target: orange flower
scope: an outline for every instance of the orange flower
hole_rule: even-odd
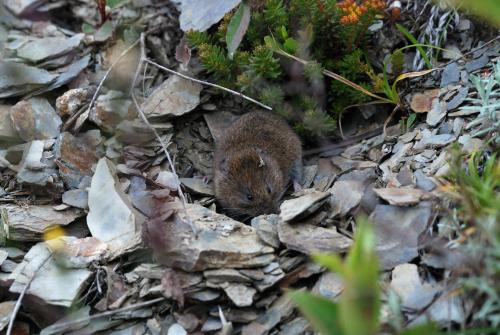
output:
[[[383,0],[364,0],[359,4],[354,0],[345,0],[336,4],[343,14],[340,19],[340,23],[344,24],[351,23],[355,23],[359,20],[360,16],[366,13],[369,9],[373,9],[378,11],[383,10],[386,6],[386,2]]]

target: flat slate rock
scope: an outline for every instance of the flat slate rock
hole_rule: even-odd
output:
[[[425,191],[430,192],[434,190],[437,186],[421,169],[414,171],[414,175],[416,179],[416,187]]]
[[[460,78],[460,69],[456,62],[453,62],[446,66],[441,75],[441,80],[440,87],[442,88],[455,83],[459,82]]]
[[[68,205],[78,208],[84,209],[88,209],[88,193],[86,190],[76,189],[72,189],[74,190],[69,190],[62,194],[62,202]]]
[[[466,71],[470,73],[480,69],[484,67],[488,64],[489,60],[489,58],[487,55],[483,54],[482,56],[466,63],[465,67]]]
[[[278,232],[280,241],[290,249],[298,251],[307,254],[311,254],[319,252],[323,252],[342,253],[348,250],[352,243],[351,239],[337,232],[336,228],[325,228],[316,226],[309,224],[291,224],[284,222],[280,222],[278,225]]]
[[[184,31],[194,30],[197,31],[204,31],[214,24],[220,21],[226,13],[230,11],[238,5],[242,0],[228,0],[203,3],[203,4],[196,0],[185,0],[181,2],[180,28]]]
[[[459,87],[458,92],[451,100],[447,102],[447,109],[448,111],[453,110],[460,106],[463,103],[469,92],[469,87],[467,86],[463,86],[465,87]]]
[[[0,98],[3,98],[13,96],[22,95],[31,91],[37,88],[53,82],[57,75],[54,75],[45,70],[12,61],[4,61],[0,63]]]
[[[56,142],[55,146],[56,162],[61,176],[70,188],[78,188],[83,179],[92,176],[92,167],[98,162],[98,147],[102,139],[99,130],[90,130],[85,133],[75,136],[68,132],[61,133]]]
[[[49,304],[69,307],[73,305],[87,284],[93,273],[86,269],[66,269],[61,272],[61,267],[51,254],[46,243],[38,243],[30,249],[22,262],[10,276],[14,281],[10,288],[10,292],[18,293],[22,292],[30,278],[34,277],[27,291],[27,294],[35,295]]]
[[[10,114],[12,122],[18,133],[21,138],[26,141],[50,139],[55,138],[59,135],[62,123],[61,119],[54,109],[47,100],[43,98],[34,97],[30,99],[20,101],[10,109]]]
[[[200,205],[192,204],[186,204],[186,212],[180,211],[175,219],[167,220],[162,229],[165,233],[163,250],[157,250],[157,257],[160,263],[168,266],[180,268],[186,271],[200,271],[209,269],[228,268],[252,268],[269,265],[274,259],[274,249],[262,242],[254,228],[208,209]],[[196,230],[196,236],[192,228],[188,222],[191,222]]]
[[[391,269],[397,265],[409,262],[418,256],[418,239],[420,234],[424,232],[430,222],[432,212],[430,207],[398,207],[390,205],[377,205],[375,209],[369,217],[369,221],[373,223],[375,227],[376,243],[376,248],[380,261],[380,265],[382,269]]]
[[[425,194],[421,189],[412,188],[408,188],[400,187],[402,188],[392,187],[386,188],[375,188],[374,191],[377,195],[392,205],[401,206],[406,206],[418,204]]]
[[[258,235],[261,240],[267,244],[275,248],[279,248],[281,243],[278,238],[277,225],[279,221],[279,216],[275,214],[271,214],[269,215],[263,215],[256,217],[251,220],[251,226],[256,229]]]
[[[116,169],[111,161],[106,158],[102,158],[98,162],[94,176],[93,175],[88,197],[88,202],[89,212],[87,216],[87,225],[93,237],[98,239],[109,246],[110,257],[114,258],[138,248],[141,244],[141,233],[142,225],[145,219],[138,211],[133,208],[129,199],[122,190],[121,185],[116,175]]]
[[[193,82],[175,75],[171,75],[168,79],[159,86],[145,101],[142,106],[145,114],[149,117],[177,117],[185,114],[191,111],[198,106],[200,99],[199,95],[201,91],[202,87],[199,83]]]
[[[309,190],[304,190],[304,194],[294,199],[286,200],[281,204],[280,209],[280,219],[287,222],[299,220],[311,214],[319,208],[326,200],[330,195],[330,193],[317,191],[311,189]]]
[[[428,111],[426,119],[426,123],[431,126],[433,127],[435,126],[446,116],[447,108],[446,102],[438,100],[437,98],[432,101],[432,105],[430,110]]]
[[[63,227],[68,225],[84,215],[83,211],[75,208],[62,211],[57,211],[53,209],[51,205],[41,205],[19,206],[12,204],[7,204],[2,207],[6,216],[2,216],[0,220],[3,227],[6,231],[6,237],[11,240],[18,241],[41,241],[45,232],[54,225],[63,226]]]

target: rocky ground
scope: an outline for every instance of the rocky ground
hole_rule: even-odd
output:
[[[500,77],[500,41],[481,39],[480,25],[462,16],[455,18],[456,28],[448,38],[448,49],[454,50],[434,72],[409,82],[403,101],[418,116],[414,124],[397,122],[401,116],[376,105],[364,105],[347,115],[342,125],[343,138],[326,147],[305,148],[303,191],[286,196],[280,214],[261,216],[246,224],[231,219],[217,209],[211,185],[204,177],[210,176],[214,141],[231,121],[256,105],[232,94],[222,95],[219,89],[166,72],[155,63],[200,79],[200,68],[181,43],[178,6],[154,1],[125,2],[112,11],[113,24],[85,32],[54,12],[60,11],[75,18],[99,18],[93,2],[68,0],[48,1],[7,1],[0,9],[0,57],[0,294],[0,331],[6,331],[10,319],[15,315],[14,334],[184,334],[188,333],[295,334],[313,333],[309,325],[282,290],[289,287],[309,289],[316,293],[334,299],[343,292],[343,280],[311,261],[307,255],[316,252],[346,253],[352,243],[354,217],[364,213],[375,226],[377,251],[381,262],[383,288],[399,294],[407,326],[431,319],[443,327],[466,324],[476,305],[454,292],[457,287],[451,275],[467,261],[457,242],[443,237],[449,228],[448,203],[440,191],[440,178],[449,172],[450,146],[457,143],[466,153],[486,147],[483,122],[477,122],[478,112],[472,99],[479,95],[470,75]],[[387,307],[383,319],[391,313]]]

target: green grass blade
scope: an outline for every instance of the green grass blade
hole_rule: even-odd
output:
[[[400,24],[396,24],[397,29],[412,43],[414,44],[421,55],[428,69],[432,69],[433,68],[432,64],[429,59],[424,50],[421,46],[416,46],[420,44],[419,43],[413,35],[405,28],[401,25]]]

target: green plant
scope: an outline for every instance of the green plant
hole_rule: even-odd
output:
[[[363,219],[358,222],[353,245],[344,262],[338,255],[316,255],[312,258],[330,271],[337,273],[343,279],[344,289],[338,302],[334,302],[328,299],[300,291],[293,291],[288,294],[316,329],[323,335],[376,335],[380,327],[380,317],[381,309],[380,290],[378,280],[379,269],[377,256],[375,250],[375,237],[372,227]],[[408,335],[426,335],[437,334],[436,328],[428,323],[411,329],[402,329],[397,333]]]
[[[209,32],[188,32],[187,37],[191,45],[198,49],[198,55],[205,70],[215,78],[220,84],[241,90],[265,102],[282,115],[287,116],[294,126],[308,136],[317,135],[328,135],[335,127],[336,118],[347,106],[368,101],[366,93],[373,90],[370,78],[366,73],[369,68],[364,51],[367,46],[368,28],[375,18],[383,13],[384,1],[376,0],[363,0],[359,5],[351,0],[337,3],[337,0],[320,0],[316,1],[300,0],[283,1],[279,0],[255,0],[242,2],[238,8],[225,16],[216,29]],[[282,89],[289,80],[295,79],[296,74],[291,75],[289,61],[280,57],[277,49],[288,55],[307,59],[303,71],[305,88],[298,94]],[[315,104],[305,109],[299,108],[303,101],[312,101],[313,93],[307,82],[324,82],[327,86],[325,90],[328,98],[326,110]],[[324,72],[337,71],[346,81],[359,83],[353,88],[324,78]],[[320,120],[326,121],[322,127],[318,127]],[[361,92],[355,87],[361,87],[367,92]]]
[[[317,255],[313,257],[317,262],[331,271],[339,274],[345,283],[345,287],[339,302],[335,303],[325,298],[315,296],[309,293],[297,291],[290,293],[291,298],[319,331],[323,334],[343,334],[362,335],[375,334],[379,325],[380,301],[380,290],[378,282],[378,261],[375,251],[375,238],[371,227],[365,222],[358,225],[353,246],[344,263],[338,255]]]
[[[431,62],[426,53],[415,37],[409,32],[406,28],[399,24],[396,24],[396,28],[415,46],[422,57],[428,69],[432,69],[433,67]]]
[[[478,303],[477,310],[473,315],[473,321],[475,325],[497,328],[500,324],[500,289],[498,285],[500,278],[500,228],[498,224],[500,220],[500,162],[496,155],[491,155],[488,159],[485,153],[478,152],[470,155],[462,153],[458,148],[454,148],[450,162],[450,171],[445,180],[445,184],[442,189],[453,201],[457,206],[455,215],[449,219],[454,223],[451,238],[462,245],[462,249],[476,266],[468,269],[460,280],[471,300]]]
[[[457,7],[463,6],[463,7],[468,9],[486,19],[497,26],[500,26],[500,3],[496,0],[483,0],[479,1],[475,0],[453,0],[452,3]]]
[[[480,153],[474,153],[470,155],[460,152],[458,148],[454,148],[450,162],[450,171],[446,178],[446,183],[442,189],[456,202],[460,205],[459,208],[460,220],[468,222],[475,222],[487,216],[491,216],[500,222],[500,161],[495,154],[485,160]],[[467,161],[466,167],[463,166],[463,161]]]
[[[460,108],[461,110],[479,112],[479,114],[476,119],[468,124],[466,129],[475,128],[471,135],[474,137],[483,136],[487,134],[493,134],[493,140],[498,144],[500,144],[500,61],[497,61],[493,67],[493,71],[485,78],[475,75],[471,75],[470,79],[476,90],[478,97],[476,98],[467,98],[466,100],[471,101],[475,106],[465,106]]]
[[[401,132],[404,133],[408,132],[414,125],[416,120],[417,114],[415,113],[410,113],[408,117],[407,118],[403,118],[400,120],[400,124]]]

